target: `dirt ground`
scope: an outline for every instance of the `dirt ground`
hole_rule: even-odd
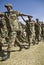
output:
[[[8,59],[4,61],[0,61],[0,65],[44,65],[44,42],[41,42],[37,45],[31,45],[29,49],[22,49],[22,51],[18,51],[12,52],[11,51],[10,58],[8,58]],[[19,49],[17,46],[15,49]]]

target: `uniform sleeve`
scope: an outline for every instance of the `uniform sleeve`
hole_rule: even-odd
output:
[[[14,11],[18,17],[21,13],[22,14],[23,13],[17,12],[19,11]]]

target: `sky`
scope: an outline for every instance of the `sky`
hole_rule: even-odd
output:
[[[44,21],[44,0],[0,0],[0,12],[2,12],[6,11],[6,7],[5,9],[4,5],[10,3],[13,5],[13,9],[15,10],[19,10],[17,11],[21,12],[25,14],[32,15],[34,20],[37,18],[41,21]]]

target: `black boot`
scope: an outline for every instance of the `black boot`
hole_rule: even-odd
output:
[[[4,61],[8,59],[8,55],[4,55],[6,56],[3,56],[1,61]]]
[[[9,57],[10,59],[10,52],[7,52],[6,56],[5,53],[3,57],[2,55],[2,60],[0,61],[4,61],[8,59]]]

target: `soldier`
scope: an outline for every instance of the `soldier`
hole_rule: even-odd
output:
[[[4,18],[4,13],[0,13],[0,42],[4,43],[3,39],[6,37],[5,33],[6,31],[4,23],[5,23]]]
[[[41,28],[41,37],[44,41],[44,25],[42,21]]]
[[[24,27],[25,25],[20,22],[19,21],[19,26],[20,32],[19,30],[20,34],[19,39],[21,42],[27,42],[25,38],[26,36],[24,35],[26,35]]]
[[[35,21],[33,19],[31,23],[30,22],[31,26],[31,28],[30,26],[32,33],[31,38],[31,42],[34,46],[35,44],[35,34],[34,25]]]
[[[7,22],[6,26],[7,24],[8,34],[9,38],[7,43],[8,45],[8,49],[10,49],[11,45],[12,42],[13,44],[16,40],[18,43],[18,45],[20,48],[21,51],[21,46],[19,41],[18,40],[18,36],[20,35],[16,35],[19,33],[19,27],[18,20],[18,16],[25,16],[25,15],[17,11],[13,10],[12,9],[12,5],[10,4],[5,5],[6,9],[7,7],[7,12],[5,12],[6,24]]]
[[[8,34],[7,30],[6,23],[4,15],[4,13],[0,13],[0,49],[2,52],[2,60],[8,59],[7,58],[6,54],[5,56],[3,51],[2,49],[2,45],[3,46],[6,40],[7,37],[8,39]]]
[[[1,43],[2,39],[1,34],[2,36],[1,29],[3,26],[1,20],[1,16],[0,19],[0,51],[2,51],[2,44]]]
[[[2,37],[6,38],[7,36],[8,38],[8,33],[6,25],[5,16],[4,18],[4,13],[1,13],[0,15],[2,24],[3,26],[1,29]]]
[[[30,41],[32,31],[31,33],[31,27],[30,29],[31,25],[30,27],[30,22],[33,22],[31,20],[32,16],[28,16],[28,20],[25,20],[22,16],[22,18],[26,24],[26,36],[28,40],[29,46],[30,48]]]
[[[39,39],[40,27],[39,20],[37,18],[34,26],[35,26],[35,40],[37,40],[37,45],[39,43]]]

